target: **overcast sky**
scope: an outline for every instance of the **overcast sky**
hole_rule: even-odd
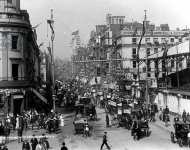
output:
[[[79,29],[81,38],[83,42],[87,41],[91,30],[95,29],[95,25],[100,24],[105,24],[105,17],[107,13],[111,13],[113,15],[122,15],[126,16],[126,21],[130,21],[132,20],[142,22],[145,8],[148,12],[148,20],[157,25],[164,23],[168,23],[173,30],[178,27],[181,28],[190,27],[190,0],[21,0],[21,9],[27,9],[30,15],[30,19],[33,26],[37,24],[41,23],[37,30],[38,36],[38,43],[45,42],[43,49],[47,49],[46,48],[48,44],[47,35],[47,28],[46,19],[50,17],[50,9],[54,9],[55,27],[55,31],[56,35],[55,40],[55,56],[62,58],[68,58],[72,55],[72,50],[70,47],[71,37],[71,33],[77,29]]]

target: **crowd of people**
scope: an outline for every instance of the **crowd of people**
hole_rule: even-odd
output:
[[[28,143],[27,139],[23,140],[23,131],[31,130],[35,129],[39,130],[42,129],[46,130],[50,133],[53,133],[60,129],[59,128],[60,126],[64,126],[64,118],[63,114],[57,113],[52,112],[47,114],[43,113],[39,113],[35,110],[31,110],[29,111],[25,111],[21,114],[19,115],[18,113],[16,116],[12,116],[8,115],[0,121],[0,144],[2,145],[6,145],[13,138],[10,136],[11,130],[13,133],[17,132],[18,142],[19,143],[23,142],[23,149],[27,150],[28,144],[26,143]],[[42,146],[42,144],[39,139],[39,148],[41,143]],[[41,150],[39,149],[38,149],[36,150]]]

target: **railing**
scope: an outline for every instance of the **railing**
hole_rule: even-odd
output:
[[[1,12],[0,15],[0,19],[10,19],[8,20],[13,19],[15,19],[17,21],[27,22],[28,25],[29,23],[29,19],[27,15],[28,14],[22,13],[20,14],[16,13],[18,14],[12,13],[7,13]]]
[[[0,81],[28,81],[35,80],[33,81],[38,80],[38,77],[34,77],[32,80],[30,77],[0,77]]]
[[[163,35],[166,36],[172,35],[175,36],[180,36],[185,34],[183,33],[187,33],[187,31],[152,31],[154,32],[150,31],[148,31],[145,33],[145,37],[147,35],[163,36]],[[123,35],[133,35],[134,33],[134,31],[128,31],[122,30],[121,33]],[[138,31],[137,30],[136,35],[142,35],[142,31]]]

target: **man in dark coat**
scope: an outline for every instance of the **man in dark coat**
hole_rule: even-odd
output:
[[[26,139],[23,143],[22,148],[22,150],[30,150],[30,145],[28,141]]]
[[[109,127],[109,117],[107,113],[106,116],[106,127]]]
[[[35,136],[34,134],[33,137],[30,142],[31,142],[31,144],[32,150],[35,150],[38,143],[38,141],[36,137]]]
[[[65,146],[65,142],[63,142],[62,145],[61,150],[67,150],[69,149]]]
[[[3,146],[2,147],[0,150],[8,150],[7,146],[5,145]]]
[[[101,150],[102,150],[102,149],[105,143],[105,145],[106,145],[108,150],[110,150],[110,146],[107,144],[107,132],[104,132],[103,141],[101,146]]]

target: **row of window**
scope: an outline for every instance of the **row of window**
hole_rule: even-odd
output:
[[[137,44],[137,38],[132,38],[132,44]],[[148,43],[152,42],[151,41],[151,38],[145,38],[145,42]],[[157,38],[153,38],[153,41],[155,44],[159,42],[159,39]],[[167,39],[165,38],[161,38],[161,42],[164,43],[165,43]],[[174,38],[170,38],[170,42],[173,43],[175,42],[175,39]],[[179,42],[182,42],[182,40],[180,37]]]
[[[12,35],[12,49],[17,50],[18,40],[18,35]]]
[[[137,48],[132,48],[132,55],[134,59],[134,55],[135,57],[137,53]],[[151,48],[147,48],[147,56],[150,56],[151,52],[150,54],[151,51]],[[157,54],[158,52],[158,48],[154,48],[154,54]],[[162,48],[162,50],[163,50],[163,49]]]
[[[170,68],[174,68],[175,66],[175,60],[172,59],[170,62]],[[151,71],[150,62],[150,60],[148,60],[147,65],[148,70]],[[133,68],[136,68],[137,66],[137,62],[135,61],[133,61]],[[158,68],[158,61],[156,61],[154,62],[155,68]],[[162,64],[162,68],[165,68],[165,62],[163,59]],[[180,60],[179,65],[179,67],[182,68],[183,66],[183,64]]]
[[[18,42],[19,36],[17,35],[12,35],[11,38],[11,49],[14,50],[18,50]]]
[[[137,78],[137,74],[133,74],[133,79],[136,80]],[[158,77],[158,75],[159,74],[155,73],[153,75],[152,73],[153,76],[152,77]],[[147,73],[147,77],[149,77],[150,79],[151,76],[151,73]],[[165,73],[162,73],[162,77],[165,77]]]

